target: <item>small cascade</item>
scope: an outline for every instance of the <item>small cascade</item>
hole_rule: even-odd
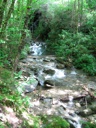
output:
[[[30,47],[30,51],[32,55],[42,55],[44,52],[46,48],[46,45],[42,42],[35,42],[37,43],[33,43]]]
[[[73,107],[74,103],[73,102],[73,97],[71,96],[69,96],[69,102],[68,103],[69,107],[68,105],[69,108]]]
[[[78,105],[76,104],[77,102],[77,100],[74,104],[73,97],[80,95],[84,95],[79,91],[82,91],[78,89],[80,88],[82,84],[87,85],[93,86],[96,85],[96,82],[92,81],[89,80],[86,75],[81,72],[73,67],[70,68],[72,69],[68,69],[62,66],[64,64],[59,62],[58,62],[56,57],[53,55],[49,55],[52,53],[45,54],[46,50],[46,45],[42,42],[35,42],[37,43],[33,43],[30,47],[31,55],[30,55],[25,59],[22,61],[20,67],[21,65],[22,70],[24,70],[24,74],[26,74],[24,78],[24,79],[31,74],[32,75],[34,75],[34,77],[40,86],[41,92],[38,91],[39,89],[39,87],[33,92],[31,93],[35,93],[35,91],[37,91],[40,93],[41,97],[40,102],[41,106],[38,107],[38,110],[36,107],[31,109],[37,114],[40,113],[48,114],[47,111],[50,111],[50,114],[55,114],[60,116],[64,118],[75,128],[82,128],[82,126],[80,122],[82,119],[82,115],[81,118],[76,114],[76,113],[80,107],[82,107],[81,101],[78,108]],[[47,100],[48,103],[45,107],[45,101],[43,105],[43,102],[44,98],[48,99],[48,98],[53,100],[54,98],[54,102],[49,104],[49,103],[51,101]],[[64,97],[66,101],[62,102],[62,100]],[[30,87],[30,85],[27,86]],[[69,95],[70,93],[70,97]]]
[[[70,120],[69,118],[69,122],[76,128],[82,128],[80,121],[80,117],[74,112],[76,111],[73,111],[71,115],[69,114],[70,115],[72,119]],[[73,98],[74,97],[70,96],[69,97],[68,107],[67,107],[70,114],[70,112],[71,110],[75,110],[71,108],[74,108],[74,105]]]
[[[42,54],[41,45],[41,44],[38,45],[34,43],[30,48],[30,52],[31,51],[33,55],[41,55]]]

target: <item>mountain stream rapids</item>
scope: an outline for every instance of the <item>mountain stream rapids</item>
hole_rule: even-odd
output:
[[[86,110],[90,108],[88,108],[88,104],[90,104],[90,97],[88,94],[82,87],[85,86],[92,89],[96,89],[95,84],[96,86],[96,80],[94,77],[90,77],[81,71],[77,70],[73,66],[69,67],[64,63],[59,61],[56,56],[50,54],[46,52],[47,47],[46,47],[45,43],[41,42],[34,42],[30,47],[30,54],[24,59],[19,63],[19,67],[20,67],[23,73],[23,75],[21,81],[23,84],[25,88],[25,93],[23,94],[30,96],[31,100],[31,105],[29,109],[29,112],[35,115],[43,114],[52,115],[56,115],[61,117],[67,120],[73,128],[83,128],[82,125],[82,120],[84,121],[91,120],[93,119],[93,115],[88,113],[90,113],[91,112]],[[36,80],[34,84],[26,82],[24,81],[28,81],[32,76]]]

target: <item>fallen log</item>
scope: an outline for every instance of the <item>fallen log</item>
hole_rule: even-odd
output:
[[[82,87],[92,98],[96,99],[96,97],[92,91],[90,90],[88,90],[90,89],[85,86],[82,86]]]
[[[83,95],[75,96],[74,95],[73,100],[79,100],[86,97],[88,94],[81,94]],[[59,101],[66,102],[70,101],[69,97],[65,97],[63,99],[59,99],[61,100]]]

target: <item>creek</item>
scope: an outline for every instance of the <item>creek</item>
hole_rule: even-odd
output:
[[[30,47],[30,55],[29,55],[19,63],[19,68],[22,70],[23,74],[20,83],[20,85],[24,87],[24,94],[30,96],[31,100],[31,105],[29,109],[29,112],[35,115],[45,114],[50,115],[57,115],[65,119],[70,123],[72,128],[82,128],[82,126],[81,122],[85,120],[91,120],[92,116],[93,116],[90,112],[88,106],[91,102],[91,99],[87,92],[85,92],[82,88],[82,86],[87,86],[87,87],[95,90],[96,88],[96,81],[94,77],[90,77],[88,76],[84,73],[83,72],[76,69],[71,65],[67,63],[59,61],[56,56],[52,55],[51,56],[51,52],[49,53],[45,51],[49,48],[47,48],[44,42],[37,42],[32,44]],[[95,113],[93,113],[95,118],[96,118]]]

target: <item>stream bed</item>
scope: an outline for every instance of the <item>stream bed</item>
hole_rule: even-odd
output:
[[[37,43],[33,43],[30,47],[30,55],[29,55],[19,63],[19,68],[22,72],[22,77],[20,81],[20,86],[22,86],[24,91],[24,95],[26,95],[30,96],[31,100],[29,111],[31,113],[34,115],[46,114],[49,115],[56,115],[61,117],[65,119],[71,124],[72,128],[82,128],[82,120],[85,121],[95,121],[96,119],[96,113],[95,115],[96,109],[94,113],[89,105],[90,106],[92,106],[92,103],[96,105],[96,103],[88,94],[83,88],[83,86],[87,87],[92,90],[92,88],[94,92],[96,89],[96,77],[90,77],[88,76],[84,73],[83,72],[76,69],[71,65],[64,62],[59,61],[56,56],[48,54],[46,54],[46,50],[47,48],[45,44],[46,43],[39,42],[35,42]]]

